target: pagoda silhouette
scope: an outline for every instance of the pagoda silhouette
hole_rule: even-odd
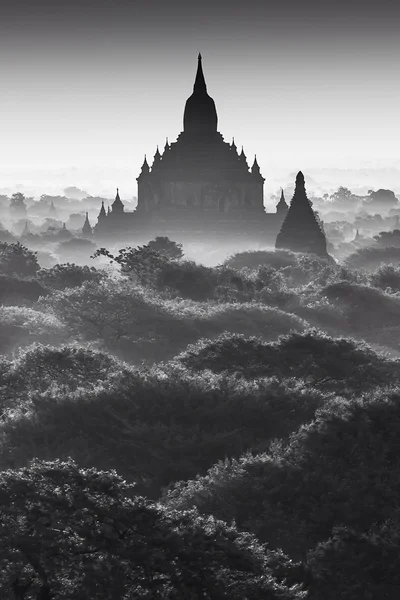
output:
[[[309,253],[328,258],[326,238],[316,217],[306,193],[304,176],[301,171],[297,174],[294,193],[291,203],[276,239],[275,249],[286,249],[294,252]]]
[[[208,92],[203,70],[201,53],[199,54],[195,79],[192,93],[185,103],[183,118],[183,130],[172,144],[167,139],[162,154],[157,147],[150,167],[146,155],[137,181],[138,189],[138,202],[135,212],[126,212],[118,191],[109,213],[101,206],[93,235],[102,237],[126,231],[142,236],[168,235],[179,241],[197,239],[229,239],[237,240],[239,236],[266,243],[268,238],[273,242],[287,212],[287,207],[284,201],[280,203],[278,212],[266,213],[264,205],[263,190],[265,180],[261,173],[256,156],[250,169],[243,147],[238,153],[235,142],[227,143],[218,131],[218,117],[215,102]]]

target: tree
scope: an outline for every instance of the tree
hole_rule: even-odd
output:
[[[36,277],[43,284],[53,288],[62,290],[66,288],[72,288],[81,286],[85,281],[92,281],[98,283],[107,277],[105,270],[99,270],[94,267],[90,267],[86,265],[82,266],[69,263],[64,264],[57,264],[50,268],[39,270]]]
[[[74,186],[66,187],[63,191],[66,197],[70,199],[77,200],[82,200],[88,197],[90,197],[87,191],[81,189]]]
[[[328,541],[320,544],[309,554],[307,562],[312,582],[308,598],[312,600],[318,600],[322,598],[326,600],[353,600],[357,598],[371,598],[390,600],[398,600],[400,588],[400,531],[398,515],[394,514],[392,518],[379,527],[375,527],[367,533],[361,533],[346,527],[337,527]]]
[[[11,196],[10,202],[10,212],[16,216],[16,217],[21,218],[25,217],[27,213],[27,209],[25,201],[26,199],[23,193],[16,193]]]
[[[172,241],[167,237],[161,237],[159,236],[147,243],[147,247],[151,250],[157,252],[161,255],[171,260],[177,260],[183,257],[182,244]]]
[[[101,248],[96,251],[92,258],[103,256],[110,258],[112,262],[119,264],[121,268],[121,273],[128,276],[133,276],[141,285],[150,285],[155,282],[158,273],[162,266],[169,262],[166,257],[151,249],[147,244],[136,248],[128,247],[120,250],[118,255],[114,256],[105,248]]]
[[[330,198],[334,202],[342,203],[346,203],[351,200],[351,199],[353,195],[350,189],[346,188],[347,187],[340,186],[337,191],[332,194]]]
[[[381,248],[386,248],[393,247],[400,248],[400,230],[396,229],[392,231],[381,231],[378,235],[374,236],[374,240],[376,241],[376,245]]]
[[[37,259],[36,253],[30,250],[18,242],[14,243],[0,242],[0,273],[11,275],[32,276],[40,269]]]
[[[173,511],[139,497],[133,497],[133,486],[126,484],[116,473],[79,468],[72,460],[45,462],[35,460],[28,467],[15,471],[11,470],[0,472],[0,589],[3,597],[13,597],[17,600],[41,600],[54,598],[58,600],[147,598],[155,600],[201,600],[244,599],[299,600],[305,596],[298,586],[289,588],[275,579],[269,566],[266,550],[252,535],[238,532],[235,527],[209,517],[201,517],[196,510],[181,512]]]
[[[375,191],[369,190],[369,195],[364,202],[367,206],[371,206],[378,209],[381,208],[392,208],[398,206],[398,200],[395,194],[392,190],[382,189]]]

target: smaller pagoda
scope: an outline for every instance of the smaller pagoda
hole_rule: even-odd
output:
[[[301,171],[297,174],[294,194],[289,208],[279,233],[276,239],[275,248],[280,249],[285,249],[297,252],[315,254],[328,259],[327,246],[325,235],[312,208],[305,189],[305,181],[303,173]]]

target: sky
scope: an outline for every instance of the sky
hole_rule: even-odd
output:
[[[219,130],[228,142],[234,137],[240,151],[242,145],[251,164],[256,154],[268,188],[301,169],[316,174],[332,169],[394,169],[400,175],[399,133],[400,81],[400,3],[388,0],[279,0],[204,0],[10,0],[2,9],[0,24],[0,189],[19,184],[46,188],[43,192],[73,185],[86,188],[93,195],[118,188],[126,198],[136,195],[136,182],[145,152],[151,161],[158,143],[161,150],[167,136],[172,143],[181,132],[185,101],[192,92],[199,50],[203,57],[203,66],[209,94],[215,99],[219,120]]]

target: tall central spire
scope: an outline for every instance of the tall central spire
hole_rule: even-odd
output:
[[[194,94],[206,94],[207,92],[207,88],[202,67],[202,57],[200,53],[199,52],[198,59],[198,64],[196,76],[193,91]]]
[[[202,65],[202,58],[200,53],[198,56],[198,63],[196,76],[192,94],[188,99],[185,106],[184,117],[184,131],[193,134],[198,134],[216,132],[218,119],[214,100],[208,95]]]

